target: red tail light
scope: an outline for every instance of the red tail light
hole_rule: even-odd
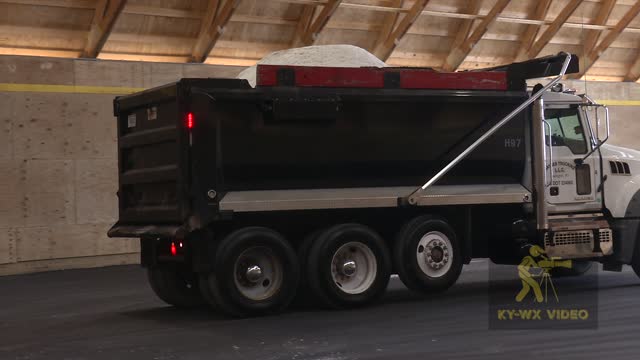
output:
[[[176,256],[177,254],[177,249],[174,241],[173,243],[172,241],[170,251],[172,256]]]
[[[194,118],[193,113],[188,113],[187,116],[187,125],[188,129],[192,129],[194,125]]]

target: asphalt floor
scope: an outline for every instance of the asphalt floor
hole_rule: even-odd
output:
[[[498,330],[489,328],[488,262],[478,261],[466,266],[458,283],[446,293],[429,296],[418,295],[407,290],[397,278],[392,277],[386,296],[377,304],[362,309],[333,311],[298,305],[280,315],[246,319],[227,318],[209,309],[181,310],[167,306],[155,297],[147,283],[145,271],[137,265],[0,277],[0,359],[314,359],[320,360],[339,359],[564,359],[640,359],[640,281],[628,267],[621,273],[597,272],[597,287],[589,277],[570,279],[574,286],[584,287],[583,296],[598,297],[598,328],[573,330],[544,329],[530,330]]]

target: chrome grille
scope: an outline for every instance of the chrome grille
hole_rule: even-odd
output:
[[[554,242],[553,247],[550,243],[548,233],[545,234],[544,241],[545,248],[549,256],[556,256],[564,258],[577,258],[591,256],[611,255],[613,249],[612,244],[612,229],[599,229],[600,245],[603,253],[593,253],[593,244],[594,242],[592,230],[561,231],[554,233]]]
[[[588,230],[583,230],[579,231],[570,231],[558,232],[554,234],[554,246],[562,245],[583,244],[590,244],[593,240],[592,231]],[[599,229],[600,237],[600,242],[612,242],[612,233],[611,229]],[[550,246],[550,242],[547,233],[544,238],[545,246]]]

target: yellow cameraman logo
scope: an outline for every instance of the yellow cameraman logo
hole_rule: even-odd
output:
[[[567,260],[561,261],[550,259],[546,256],[544,249],[538,246],[532,246],[529,250],[529,256],[525,256],[518,266],[518,270],[519,276],[522,282],[522,290],[516,296],[515,300],[521,303],[532,290],[535,299],[538,303],[547,302],[548,298],[548,291],[550,287],[557,303],[560,301],[553,283],[550,271],[554,268],[559,267],[568,268],[572,268],[572,260]],[[542,291],[544,286],[544,296]],[[537,257],[541,260],[536,261]]]

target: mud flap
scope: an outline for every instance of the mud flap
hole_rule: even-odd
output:
[[[142,237],[149,238],[185,238],[186,232],[182,225],[155,225],[151,224],[143,225],[121,224],[119,221],[107,232],[108,236],[112,238],[138,238]]]
[[[630,264],[633,258],[636,245],[637,247],[638,230],[640,226],[640,219],[614,219],[612,222],[612,227],[614,235],[613,254],[609,259],[618,262],[625,264]]]

